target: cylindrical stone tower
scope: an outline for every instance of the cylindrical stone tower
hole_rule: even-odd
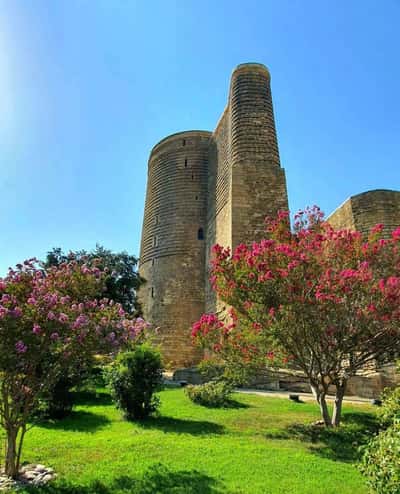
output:
[[[233,72],[231,79],[229,104],[231,109],[231,154],[233,163],[259,163],[265,166],[280,168],[280,162],[274,117],[270,84],[270,74],[268,70],[263,64],[251,63],[245,63],[237,66]]]
[[[265,216],[275,216],[278,210],[288,210],[288,202],[284,169],[281,168],[277,140],[270,85],[270,75],[268,70],[264,65],[255,63],[247,63],[237,66],[232,75],[231,80],[229,101],[231,130],[231,141],[230,145],[232,176],[232,246],[235,247],[238,243],[252,241],[265,235]]]
[[[158,339],[162,347],[165,364],[173,367],[190,365],[199,358],[198,351],[190,343],[190,324],[196,321],[204,311],[205,241],[207,192],[208,151],[211,132],[205,131],[186,131],[169,136],[158,143],[152,150],[148,165],[148,177],[140,257],[140,275],[147,281],[139,292],[139,299],[144,309],[144,316],[153,326],[158,328]]]

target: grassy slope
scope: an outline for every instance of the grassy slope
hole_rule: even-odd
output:
[[[161,392],[162,405],[160,417],[151,419],[141,425],[125,422],[111,403],[107,394],[101,394],[97,400],[83,396],[72,417],[56,423],[34,428],[27,435],[24,453],[25,460],[51,465],[60,474],[57,483],[40,491],[53,494],[105,494],[130,493],[141,494],[168,493],[172,494],[261,493],[357,494],[367,492],[362,479],[352,462],[356,459],[356,445],[366,439],[375,424],[372,409],[367,406],[345,406],[345,426],[338,432],[319,432],[297,424],[306,424],[319,418],[316,406],[312,404],[296,404],[287,400],[247,395],[234,395],[238,406],[227,409],[208,409],[191,403],[180,388]]]

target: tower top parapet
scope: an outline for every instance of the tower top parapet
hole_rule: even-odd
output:
[[[268,69],[264,64],[252,62],[247,62],[249,63],[243,63],[238,65],[233,69],[232,74],[232,75],[238,72],[245,71],[258,71],[266,73],[270,79],[270,73]]]
[[[173,140],[177,138],[181,138],[197,136],[209,137],[212,135],[212,131],[202,130],[185,130],[187,131],[182,131],[171,134],[167,136],[162,139],[151,149],[150,156],[162,145],[166,143],[171,140]]]

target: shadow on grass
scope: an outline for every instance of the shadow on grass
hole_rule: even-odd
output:
[[[164,466],[159,464],[149,468],[141,478],[133,478],[125,476],[114,479],[110,484],[106,484],[100,481],[95,481],[89,485],[79,485],[60,482],[37,488],[31,487],[26,488],[21,492],[40,494],[155,494],[230,494],[223,484],[217,480],[195,470],[189,471],[170,471]]]
[[[145,429],[157,429],[166,432],[185,433],[195,435],[218,434],[223,434],[225,431],[225,427],[219,424],[207,421],[199,421],[187,419],[181,419],[165,416],[160,416],[156,417],[150,417],[142,421],[134,423]]]
[[[49,420],[43,421],[38,424],[40,427],[48,429],[69,431],[86,432],[94,432],[110,423],[110,419],[106,416],[101,414],[88,412],[83,410],[73,411],[68,417],[58,420]]]
[[[207,406],[208,405],[202,405],[203,407],[213,409],[245,409],[250,408],[250,405],[245,403],[240,402],[233,399],[229,399],[223,406],[216,407],[211,405]]]
[[[73,402],[75,405],[88,406],[107,406],[113,404],[112,398],[111,398],[110,394],[105,391],[94,391],[85,390],[73,392]]]
[[[292,424],[288,426],[283,430],[276,433],[269,433],[266,437],[273,439],[296,439],[301,441],[310,445],[310,451],[322,457],[344,462],[355,462],[359,457],[359,447],[369,441],[373,435],[380,428],[376,416],[370,413],[355,412],[344,414],[341,427],[335,428],[328,428],[324,426],[311,424]]]

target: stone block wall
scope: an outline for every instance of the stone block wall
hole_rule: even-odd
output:
[[[190,343],[190,325],[204,312],[205,247],[207,196],[208,153],[210,133],[205,131],[189,131],[173,135],[163,140],[153,148],[149,161],[147,190],[142,235],[140,262],[140,275],[148,281],[140,290],[138,295],[143,308],[145,318],[158,328],[158,340],[162,345],[165,364],[169,366],[180,365],[187,365],[200,358],[199,352]]]
[[[209,161],[208,215],[207,256],[210,256],[210,248],[216,243],[233,248],[240,243],[251,242],[260,238],[265,234],[265,217],[277,214],[280,209],[288,210],[288,203],[285,174],[280,164],[270,85],[270,75],[266,67],[260,64],[241,64],[232,72],[228,103],[211,138]],[[206,276],[206,312],[221,311],[222,307],[217,301],[209,285],[207,271]]]
[[[366,235],[376,224],[384,224],[384,236],[390,236],[391,232],[400,225],[400,191],[377,189],[352,196],[348,199],[331,214],[327,219],[334,228],[339,229],[346,229],[359,231]],[[362,375],[356,376],[351,379],[348,386],[348,393],[365,397],[377,398],[385,387],[392,387],[400,383],[400,377],[395,371],[394,365],[388,365],[375,372],[366,372]]]
[[[230,93],[231,133],[232,207],[232,247],[236,246],[242,242],[250,242],[262,238],[265,234],[265,218],[276,214],[280,209],[288,210],[288,203],[284,170],[280,167],[280,163],[274,118],[270,85],[270,74],[264,66],[259,64],[244,64],[238,66],[232,75]]]
[[[391,190],[378,189],[369,191],[353,196],[348,199],[328,217],[328,221],[336,228],[344,228],[360,231],[366,235],[376,224],[384,224],[384,235],[389,236],[392,231],[400,225],[400,192]]]
[[[189,365],[198,362],[200,355],[190,343],[190,328],[203,312],[217,311],[220,307],[209,285],[210,249],[216,243],[232,247],[242,242],[249,242],[263,235],[265,217],[288,207],[284,170],[280,166],[270,87],[270,73],[262,64],[241,64],[233,71],[227,105],[213,133],[205,131],[191,131],[175,134],[164,139],[153,148],[149,159],[147,188],[140,258],[140,273],[147,281],[138,294],[144,310],[144,317],[159,329],[159,340],[162,345],[166,363],[173,367]],[[199,240],[198,234],[201,229],[205,239]]]

